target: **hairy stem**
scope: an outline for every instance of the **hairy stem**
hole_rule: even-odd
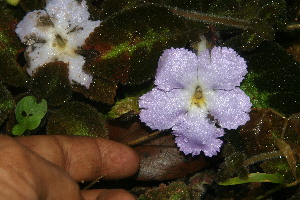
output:
[[[184,17],[190,19],[196,20],[209,23],[217,24],[221,24],[238,28],[244,29],[248,29],[250,25],[251,24],[247,21],[239,19],[221,16],[210,15],[201,13],[192,12],[180,10],[173,8],[169,8],[173,13],[179,16]]]
[[[255,164],[253,163],[259,162],[264,160],[273,158],[283,156],[282,152],[280,151],[274,151],[272,152],[264,153],[251,157],[244,161],[243,165],[246,166],[250,165],[251,164]]]

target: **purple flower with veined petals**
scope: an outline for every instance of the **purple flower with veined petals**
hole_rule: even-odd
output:
[[[151,91],[145,94],[140,98],[139,103],[141,110],[140,119],[153,129],[163,130],[168,129],[172,129],[173,133],[176,137],[175,141],[180,149],[186,154],[199,155],[202,150],[205,155],[210,157],[217,154],[223,142],[218,138],[224,135],[223,128],[230,129],[236,129],[238,126],[243,125],[249,120],[249,113],[252,105],[248,96],[238,87],[243,79],[247,72],[247,66],[245,60],[236,53],[233,49],[224,47],[214,47],[211,51],[205,50],[198,56],[192,52],[185,49],[171,49],[165,50],[159,61],[158,66],[155,83],[156,87]]]

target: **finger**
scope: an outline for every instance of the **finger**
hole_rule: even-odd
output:
[[[109,189],[111,190],[105,189],[100,189],[96,190],[86,190],[82,191],[82,194],[84,198],[84,200],[136,200],[135,196],[131,194],[125,190],[121,189]]]
[[[30,150],[19,143],[11,137],[0,135],[0,178],[0,199],[12,199],[16,200],[31,199],[46,199],[44,200],[62,199],[83,200],[81,192],[77,183],[65,172],[60,168],[54,165]]]
[[[61,136],[63,135],[56,136],[29,136],[18,138],[18,141],[22,144],[46,159],[47,160],[62,168],[69,173],[72,178],[77,181],[87,181],[102,177],[106,179],[117,179],[127,177],[133,175],[138,170],[139,164],[139,158],[136,152],[132,149],[125,145],[112,141],[101,138],[82,137],[74,136]]]

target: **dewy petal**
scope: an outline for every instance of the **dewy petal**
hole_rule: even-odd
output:
[[[182,120],[171,129],[173,129],[173,133],[176,137],[175,141],[176,141],[177,145],[180,149],[182,151],[186,154],[199,155],[203,151],[205,155],[210,157],[217,154],[220,149],[222,142],[218,137],[224,136],[224,129],[218,128],[207,119],[203,114],[200,109],[196,110],[196,111],[189,112],[185,114],[185,116],[181,118]]]
[[[64,35],[68,35],[68,45],[75,47],[79,47],[83,45],[86,39],[89,35],[96,27],[100,25],[100,21],[90,21],[89,19],[90,15],[85,0],[80,1],[72,0],[52,0],[47,3],[46,10],[56,27],[58,34]]]
[[[28,74],[31,75],[34,73],[37,68],[47,63],[55,61],[53,58],[53,52],[51,48],[48,48],[46,44],[42,43],[36,43],[32,45],[27,47],[25,54],[27,58],[28,66],[29,66],[27,69]]]
[[[28,13],[24,18],[17,26],[16,32],[22,41],[29,46],[26,50],[25,55],[29,67],[27,70],[31,76],[37,68],[47,63],[57,61],[61,61],[69,64],[69,74],[70,82],[74,81],[88,88],[92,80],[92,76],[84,72],[82,68],[85,62],[84,58],[76,52],[84,44],[86,39],[95,28],[100,25],[100,21],[90,21],[89,19],[90,15],[85,0],[77,1],[79,0],[48,0],[45,10],[39,10]]]
[[[79,24],[88,20],[90,16],[88,10],[85,0],[80,1],[74,0],[48,0],[47,4],[45,9],[51,18],[59,25],[65,28],[67,28],[72,25],[74,29],[75,25]]]
[[[223,128],[231,129],[235,129],[239,126],[245,124],[250,118],[248,113],[250,112],[252,104],[251,105],[250,99],[241,89],[237,88],[229,91],[220,90],[211,92],[204,94],[206,98],[206,102],[208,109],[215,119],[219,120],[219,125]]]
[[[159,59],[156,77],[155,83],[157,87],[166,91],[169,91],[174,88],[184,88],[197,79],[197,56],[192,52],[182,48],[178,49],[171,48],[164,51],[163,55]]]
[[[199,79],[204,83],[205,87],[208,87],[212,89],[223,89],[228,90],[233,89],[240,84],[247,72],[247,66],[245,60],[236,53],[233,49],[224,47],[214,47],[211,51],[207,50],[202,52],[198,57],[199,66],[198,75]]]
[[[47,26],[39,23],[41,18],[45,18],[43,19],[49,18],[48,14],[43,10],[36,10],[26,14],[26,16],[20,22],[17,26],[16,30],[15,31],[20,38],[22,42],[28,45],[31,45],[37,42],[43,42],[49,39],[50,38],[53,31],[53,26],[49,25]]]
[[[80,56],[73,57],[71,56],[65,56],[63,61],[67,63],[69,63],[69,80],[74,81],[80,84],[85,86],[88,89],[90,85],[92,82],[92,76],[88,74],[83,71],[82,66],[84,65],[85,61],[84,57]]]
[[[84,45],[85,44],[85,40],[90,34],[90,33],[94,31],[94,29],[100,25],[100,21],[99,20],[97,21],[87,21],[78,25],[76,29],[76,31],[70,32],[68,34],[68,45],[75,47],[80,47]]]
[[[187,112],[189,101],[185,98],[187,98],[184,92],[180,89],[174,89],[168,92],[155,88],[149,92],[145,94],[140,98],[139,102],[139,106],[141,109],[140,116],[140,120],[146,123],[150,128],[154,129],[163,130],[168,129],[175,125],[178,119]]]

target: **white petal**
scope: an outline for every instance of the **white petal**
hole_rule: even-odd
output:
[[[73,33],[73,37],[77,38],[77,46],[82,46],[85,40],[88,36],[94,29],[95,27],[99,26],[100,22],[99,20],[93,22],[89,20],[90,15],[85,0],[80,1],[72,0],[50,0],[47,4],[46,8],[45,8],[47,12],[52,19],[58,34],[62,35],[66,39],[68,34]]]
[[[236,89],[228,91],[220,90],[212,92],[206,93],[205,96],[207,100],[206,102],[208,109],[215,119],[219,120],[219,125],[224,128],[231,129],[236,129],[238,126],[243,125],[250,119],[249,114],[252,105],[248,96],[240,89],[236,87]]]
[[[189,86],[191,82],[195,82],[197,79],[197,56],[192,52],[182,48],[178,49],[171,48],[164,51],[163,55],[160,57],[158,65],[155,83],[159,88],[168,91],[174,88],[185,88]]]
[[[99,20],[97,21],[87,21],[78,25],[75,30],[76,31],[70,32],[67,35],[68,45],[72,46],[74,48],[83,46],[85,43],[85,39],[89,37],[90,33],[92,33],[96,27],[97,27],[100,25],[100,21]]]
[[[36,43],[32,45],[27,47],[25,54],[25,57],[28,63],[29,68],[27,68],[27,71],[29,75],[32,75],[37,68],[47,63],[55,61],[54,57],[53,59],[53,54],[55,53],[52,48],[49,48],[47,44],[43,43]]]
[[[186,154],[199,155],[203,151],[205,155],[210,157],[217,154],[221,147],[222,141],[216,138],[224,135],[223,129],[218,128],[206,117],[206,113],[202,111],[202,110],[198,108],[191,111],[182,116],[180,121],[173,127],[173,133],[176,137],[176,142],[181,151],[182,151]]]
[[[85,86],[88,89],[90,85],[92,82],[92,76],[83,71],[83,66],[85,62],[85,58],[79,55],[78,55],[76,56],[64,56],[62,60],[64,62],[69,64],[69,79],[72,83],[73,81],[75,82]]]
[[[181,89],[176,89],[166,92],[155,87],[153,90],[145,94],[140,98],[139,103],[139,107],[143,109],[141,109],[140,117],[141,121],[146,123],[146,124],[153,129],[157,129],[161,130],[168,129],[175,125],[182,115],[183,115],[187,112],[190,102],[189,98],[187,99],[185,92]]]
[[[48,41],[53,33],[53,26],[49,25],[49,26],[44,25],[41,23],[41,19],[49,18],[48,14],[43,10],[35,10],[35,11],[27,13],[25,17],[19,23],[15,31],[20,38],[22,42],[28,45],[30,45],[37,42]]]
[[[224,47],[223,48],[219,47],[214,47],[211,51],[207,50],[202,52],[198,57],[199,65],[198,76],[204,84],[203,86],[204,88],[219,89],[223,89],[228,90],[233,89],[237,86],[239,86],[244,77],[247,72],[247,68],[246,61],[236,53],[233,49]]]

